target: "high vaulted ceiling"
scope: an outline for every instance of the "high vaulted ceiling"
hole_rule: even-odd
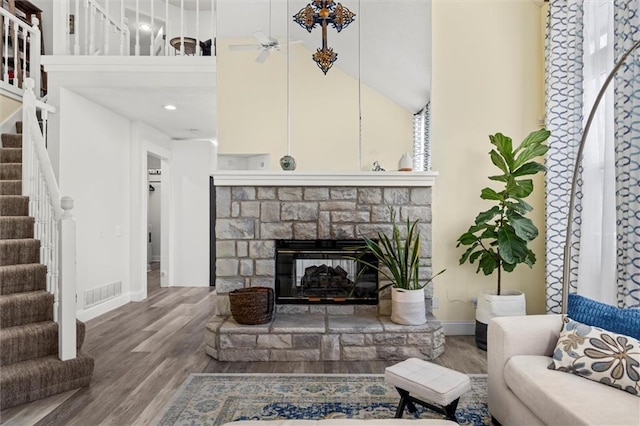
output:
[[[425,106],[430,97],[431,75],[431,0],[341,0],[343,5],[356,14],[354,22],[339,33],[333,28],[328,28],[328,45],[338,53],[338,59],[334,66],[340,68],[411,112],[417,112]],[[218,19],[217,30],[219,38],[247,37],[258,30],[284,41],[289,30],[289,40],[301,40],[313,53],[321,44],[321,30],[319,26],[310,33],[293,21],[292,16],[310,2],[303,0],[217,0]]]
[[[328,45],[338,53],[338,60],[334,65],[412,113],[421,110],[430,99],[431,85],[431,0],[341,0],[342,4],[356,14],[355,21],[340,33],[332,28],[328,28]],[[173,87],[158,87],[151,93],[148,88],[123,87],[118,96],[114,96],[117,90],[112,87],[108,90],[85,88],[78,91],[109,108],[147,123],[173,138],[180,139],[197,137],[216,138],[215,120],[206,120],[202,115],[206,113],[215,115],[215,88],[186,90]],[[292,16],[309,3],[305,0],[169,0],[177,5],[184,1],[185,8],[194,11],[197,3],[203,12],[201,19],[210,15],[212,6],[217,10],[216,29],[218,39],[248,39],[255,31],[261,31],[283,41],[289,36],[289,40],[301,40],[309,50],[309,57],[321,44],[321,28],[316,28],[310,34],[293,21]],[[170,115],[159,111],[159,101],[177,98],[181,112]]]

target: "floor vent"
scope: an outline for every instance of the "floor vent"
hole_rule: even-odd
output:
[[[85,308],[91,307],[109,300],[117,297],[122,294],[122,285],[121,281],[117,281],[94,289],[86,290],[84,294],[85,298]]]

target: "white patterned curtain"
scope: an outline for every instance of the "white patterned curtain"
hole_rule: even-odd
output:
[[[617,306],[640,308],[640,51],[636,50],[617,73],[615,81],[615,137],[616,141],[615,154],[616,169],[617,243]],[[640,0],[614,0],[614,12],[615,54],[618,58],[640,38]]]
[[[619,307],[640,307],[640,155],[640,52],[636,52],[618,72],[615,82],[615,93],[608,93],[601,103],[590,131],[579,176],[575,215],[571,228],[570,291]],[[547,155],[547,312],[561,312],[563,249],[571,178],[577,145],[583,129],[583,120],[589,112],[594,99],[615,62],[640,36],[640,0],[551,0],[548,19],[546,52],[547,112],[547,126],[552,135],[549,141],[550,149]]]
[[[548,141],[549,149],[546,159],[546,234],[547,312],[560,312],[562,303],[562,286],[563,254],[568,206],[573,167],[578,144],[582,133],[583,110],[583,37],[582,2],[577,0],[551,0],[548,12],[545,56],[546,68],[545,72],[546,88],[546,127],[552,133]],[[572,259],[572,281],[575,281],[577,260],[579,255],[578,244],[573,244]],[[573,232],[576,240],[579,236],[579,229]],[[579,212],[573,221],[579,222],[580,218]]]

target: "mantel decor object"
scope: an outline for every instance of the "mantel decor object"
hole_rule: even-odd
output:
[[[314,0],[293,16],[293,20],[310,33],[319,24],[322,29],[322,47],[318,49],[312,56],[313,59],[325,75],[337,59],[338,54],[332,48],[327,46],[327,29],[329,24],[338,32],[340,32],[354,21],[355,14],[341,4],[331,0]]]
[[[280,163],[282,170],[287,171],[294,171],[296,168],[296,162],[294,158],[290,155],[285,155],[280,159]]]

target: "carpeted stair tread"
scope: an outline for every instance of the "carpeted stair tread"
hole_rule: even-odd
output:
[[[32,291],[34,292],[15,293],[0,296],[0,328],[20,326],[26,324],[53,320],[53,306],[54,296],[46,291]]]
[[[22,163],[0,163],[0,180],[17,180],[22,178]]]
[[[2,368],[2,375],[0,375],[0,409],[4,409],[81,387],[89,386],[94,367],[94,360],[84,353],[78,351],[78,356],[72,360],[60,361],[56,355],[36,359],[10,365]]]
[[[46,289],[46,281],[47,267],[39,263],[27,264],[0,266],[0,295],[7,294],[36,291]]]
[[[28,206],[29,198],[25,196],[19,195],[0,195],[0,216],[29,216]]]
[[[4,133],[1,135],[2,147],[5,148],[21,148],[22,146],[22,135],[20,134],[14,134]]]
[[[35,220],[33,217],[25,216],[0,216],[0,239],[31,239],[34,235],[34,226]]]
[[[22,191],[22,187],[21,180],[7,180],[3,181],[0,181],[0,196],[5,195],[20,195]]]
[[[20,134],[22,133],[23,125],[22,121],[17,121],[15,124],[16,129],[16,133]]]
[[[22,148],[0,148],[0,163],[22,163]]]
[[[52,321],[33,323],[19,326],[0,329],[0,366],[6,367],[7,365],[58,354],[58,324]],[[76,332],[77,350],[81,348],[84,341],[85,333],[85,324],[76,320]]]
[[[40,241],[32,239],[13,239],[11,240],[0,240],[0,266],[1,266],[36,263],[40,263]]]

